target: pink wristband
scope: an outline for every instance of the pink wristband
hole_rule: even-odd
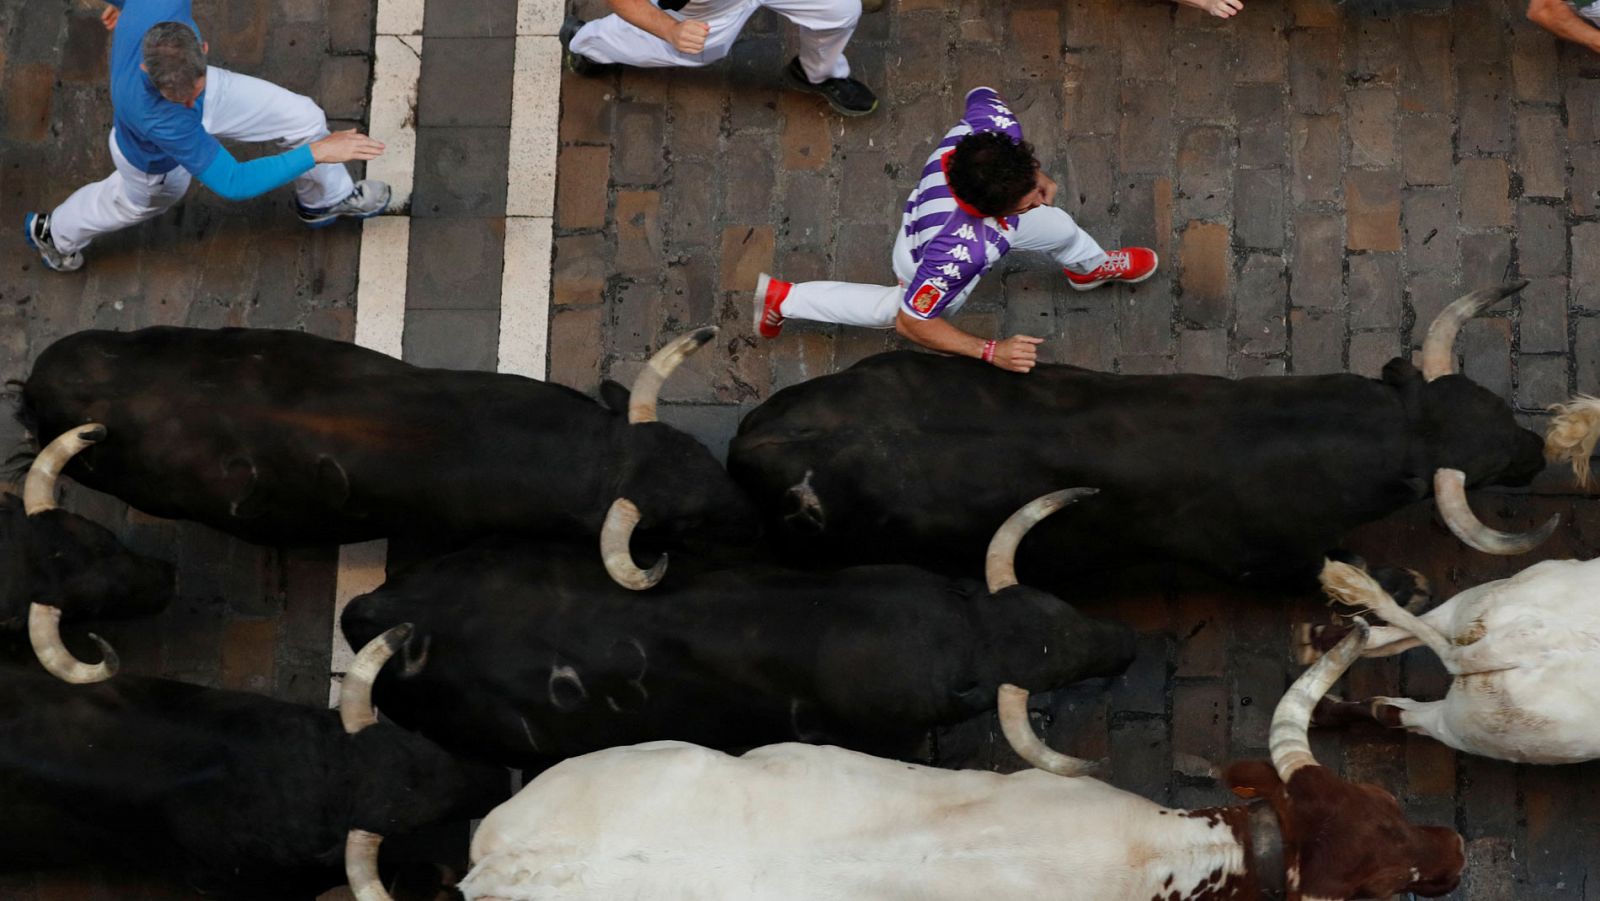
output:
[[[995,340],[990,340],[985,343],[982,351],[981,358],[984,362],[992,362],[996,351],[997,343]]]

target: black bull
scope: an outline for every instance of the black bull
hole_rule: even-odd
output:
[[[645,594],[620,589],[588,555],[572,549],[494,541],[415,566],[347,606],[342,623],[346,638],[357,645],[399,622],[415,622],[404,669],[392,666],[376,681],[375,698],[386,715],[452,749],[512,766],[534,768],[602,748],[660,739],[678,739],[727,750],[793,740],[832,743],[893,756],[904,756],[929,727],[961,720],[994,707],[998,685],[1010,681],[1047,691],[1087,677],[1120,673],[1133,658],[1134,634],[1124,626],[1085,617],[1056,597],[998,578],[993,595],[977,582],[942,577],[908,566],[861,567],[826,574],[767,568],[669,573],[661,585]]]
[[[253,695],[127,675],[91,686],[68,685],[34,669],[0,666],[0,872],[113,862],[179,879],[209,894],[242,899],[306,899],[343,882],[347,832],[353,829],[396,836],[430,824],[480,816],[506,795],[504,770],[462,762],[420,737],[383,723],[348,735],[336,711],[307,708]]]
[[[1137,376],[1100,373],[1063,365],[1041,365],[1028,375],[1007,373],[975,360],[896,351],[866,359],[848,370],[784,389],[746,416],[730,448],[729,470],[762,508],[777,542],[793,559],[826,563],[905,561],[961,573],[979,567],[986,534],[1019,503],[1043,491],[1075,484],[1101,490],[1042,526],[1020,556],[1024,577],[1054,581],[1090,568],[1161,559],[1191,564],[1229,578],[1310,584],[1326,554],[1351,529],[1429,495],[1430,481],[1441,467],[1463,470],[1468,486],[1527,484],[1544,466],[1541,437],[1517,426],[1505,402],[1458,374],[1427,380],[1403,359],[1390,362],[1379,381],[1349,374],[1230,379],[1195,375]]]
[[[64,337],[41,353],[23,389],[20,417],[42,442],[85,422],[104,424],[111,438],[74,459],[65,472],[152,515],[197,520],[244,539],[265,544],[314,545],[410,534],[431,541],[501,532],[597,536],[615,498],[628,497],[641,511],[644,537],[748,543],[759,531],[755,512],[710,453],[690,436],[654,421],[656,392],[667,371],[715,333],[707,328],[672,342],[639,379],[626,417],[571,389],[513,375],[420,368],[355,345],[288,331],[157,327],[126,333],[87,331]]]

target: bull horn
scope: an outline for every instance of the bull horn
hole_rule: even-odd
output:
[[[1015,569],[1015,553],[1021,541],[1031,528],[1044,518],[1081,498],[1099,493],[1096,488],[1078,487],[1054,492],[1033,500],[1011,515],[999,528],[991,539],[985,558],[986,580],[989,592],[993,594],[1018,584]]]
[[[378,722],[371,698],[373,683],[385,664],[409,639],[414,628],[409,622],[390,628],[367,643],[352,660],[341,685],[339,708],[342,723],[347,733],[353,735]]]
[[[92,423],[67,430],[49,443],[35,458],[29,470],[24,487],[24,502],[26,513],[32,515],[56,508],[55,487],[62,469],[78,453],[106,437],[106,426]]]
[[[1438,314],[1430,325],[1424,342],[1422,356],[1424,378],[1429,381],[1454,372],[1454,346],[1457,333],[1465,322],[1500,300],[1519,291],[1529,283],[1525,279],[1505,283],[1497,288],[1481,289],[1458,298]]]
[[[1271,760],[1281,779],[1287,784],[1292,774],[1304,767],[1317,764],[1310,750],[1308,731],[1313,708],[1364,650],[1370,629],[1366,622],[1358,617],[1353,620],[1353,629],[1343,640],[1297,678],[1277,705],[1271,721],[1269,743]]]
[[[345,868],[348,885],[357,901],[393,901],[382,885],[378,869],[378,855],[383,836],[360,829],[351,829],[347,835],[345,854]]]
[[[61,608],[33,602],[29,608],[28,629],[30,642],[38,660],[49,673],[66,682],[76,684],[91,684],[107,680],[119,671],[119,659],[113,648],[95,633],[87,634],[100,648],[102,660],[99,664],[87,664],[80,661],[67,649],[60,636],[59,627],[62,612]]]
[[[712,339],[719,330],[715,327],[704,327],[679,337],[653,355],[636,378],[630,394],[628,410],[628,421],[633,424],[657,421],[657,399],[662,385],[679,364],[690,355]]]
[[[632,559],[630,545],[631,537],[642,516],[634,502],[624,498],[618,498],[611,505],[601,530],[600,543],[603,562],[608,573],[621,586],[635,591],[645,590],[655,586],[663,577],[667,564],[667,556],[664,552],[648,571],[641,569]]]
[[[347,733],[353,735],[376,723],[377,718],[371,699],[373,683],[385,664],[408,640],[414,629],[413,624],[405,623],[390,628],[366,644],[352,661],[342,683],[339,708],[342,723]],[[357,901],[393,901],[382,885],[378,869],[378,855],[383,836],[358,828],[348,831],[345,854],[345,866],[347,881]]]
[[[1045,745],[1033,730],[1027,710],[1028,691],[1010,683],[1001,685],[998,691],[999,714],[1003,733],[1016,754],[1033,767],[1056,775],[1072,777],[1086,775],[1096,768],[1095,763],[1059,753]]]
[[[1545,440],[1545,455],[1551,462],[1570,462],[1578,487],[1587,487],[1590,481],[1590,460],[1600,439],[1600,398],[1587,395],[1577,395],[1567,403],[1555,405],[1550,408],[1556,415],[1551,422]]]
[[[1451,532],[1467,545],[1482,552],[1498,555],[1513,555],[1525,553],[1537,547],[1551,535],[1559,523],[1560,515],[1555,513],[1541,526],[1526,533],[1512,533],[1496,530],[1481,522],[1472,511],[1466,495],[1464,472],[1453,469],[1438,469],[1434,477],[1435,500],[1440,513]]]

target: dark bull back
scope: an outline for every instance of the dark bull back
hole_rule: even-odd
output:
[[[869,358],[846,371],[786,388],[746,416],[730,448],[729,469],[759,504],[780,546],[796,560],[830,564],[900,560],[960,573],[978,569],[986,534],[1022,500],[1058,485],[1099,487],[1100,493],[1041,526],[1021,554],[1024,573],[1053,580],[1092,568],[1155,560],[1179,561],[1232,578],[1308,581],[1347,531],[1428,495],[1436,470],[1462,470],[1467,486],[1525,484],[1544,467],[1541,437],[1518,426],[1505,402],[1462,376],[1441,374],[1429,382],[1405,360],[1393,360],[1376,380],[1349,374],[1232,380],[1200,375],[1124,376],[1050,364],[1020,376],[965,358],[898,351]]]
[[[670,571],[659,586],[644,595],[620,588],[581,550],[498,540],[412,567],[348,605],[341,624],[354,645],[402,621],[417,624],[402,667],[391,667],[376,683],[376,699],[389,716],[457,751],[512,766],[540,768],[568,756],[642,741],[678,739],[728,750],[790,740],[831,743],[900,757],[931,726],[959,721],[992,707],[999,683],[1020,680],[1040,691],[1123,671],[1135,652],[1131,629],[1083,616],[1059,598],[996,577],[990,587],[905,566],[872,566],[820,574],[758,566],[696,574]]]
[[[249,541],[285,545],[340,543],[409,535],[434,543],[495,532],[597,536],[612,500],[625,495],[640,508],[642,535],[665,540],[749,541],[758,530],[755,514],[714,457],[694,439],[657,422],[629,419],[568,388],[514,375],[421,368],[354,345],[290,331],[156,327],[128,333],[86,331],[63,338],[42,352],[23,390],[23,419],[42,442],[88,421],[107,425],[112,438],[80,455],[65,471],[74,478],[156,516],[194,519]],[[709,340],[715,330],[702,330],[673,343],[679,357]],[[650,417],[662,373],[647,396]]]

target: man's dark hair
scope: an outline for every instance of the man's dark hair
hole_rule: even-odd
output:
[[[156,24],[146,34],[142,42],[143,63],[148,76],[164,98],[187,97],[193,92],[196,82],[205,75],[207,65],[201,42],[193,30],[184,23],[168,21]]]
[[[966,136],[957,143],[950,157],[947,172],[949,187],[957,198],[988,216],[1002,216],[1017,208],[1025,196],[1035,189],[1038,163],[1031,145],[1025,141],[1014,141],[1007,135],[997,132],[985,132]]]

